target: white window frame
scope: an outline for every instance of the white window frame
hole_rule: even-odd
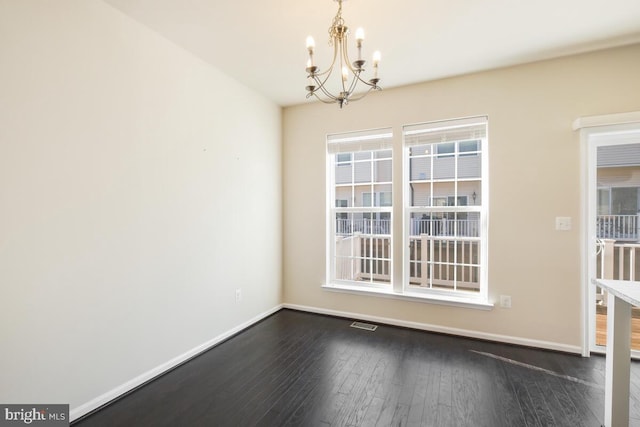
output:
[[[453,121],[462,128],[466,128],[469,121],[477,125],[480,120],[484,132],[483,137],[451,139],[456,143],[454,153],[441,156],[434,152],[433,157],[454,157],[481,156],[481,188],[479,193],[481,204],[476,205],[476,192],[469,194],[465,191],[447,195],[447,200],[452,196],[456,201],[466,197],[466,206],[455,206],[456,212],[480,212],[481,219],[479,227],[482,227],[480,245],[481,249],[480,292],[473,293],[425,291],[409,286],[408,243],[409,211],[406,206],[408,198],[407,189],[409,185],[408,149],[405,145],[403,134],[402,143],[393,148],[393,133],[391,128],[327,135],[326,185],[327,190],[326,233],[327,238],[326,253],[326,282],[321,286],[328,291],[375,296],[403,300],[486,310],[492,309],[493,305],[488,299],[488,250],[488,146],[487,142],[488,126],[486,116]],[[391,251],[390,256],[389,283],[379,284],[354,280],[338,280],[335,276],[335,262],[336,214],[365,212],[372,215],[388,215],[390,219],[389,235]],[[336,206],[336,191],[342,184],[336,185],[334,181],[335,175],[341,164],[346,166],[347,162],[337,162],[337,153],[364,151],[375,151],[379,149],[392,150],[392,171],[391,180],[385,184],[391,184],[392,206],[354,207],[356,194],[353,192],[347,208]],[[480,142],[480,151],[460,151],[459,141],[467,142],[476,140]],[[399,176],[393,171],[402,164],[402,172]],[[381,135],[385,137],[384,148],[379,147]],[[402,226],[394,225],[398,218],[402,218]],[[372,189],[374,200],[381,197]],[[355,155],[351,155],[351,164],[356,163]],[[437,123],[452,126],[450,121]],[[471,198],[475,203],[469,206]],[[401,198],[396,192],[401,190]],[[402,199],[402,203],[398,204],[398,199]]]
[[[404,223],[403,290],[404,294],[418,294],[428,297],[472,301],[481,304],[488,304],[488,207],[489,203],[488,180],[488,118],[483,116],[403,126],[403,175]],[[410,284],[410,256],[411,252],[409,239],[410,233],[411,214],[425,214],[439,213],[444,211],[461,212],[480,214],[478,243],[480,252],[479,261],[479,290],[475,292],[429,288],[424,288]],[[411,180],[409,162],[410,144],[408,140],[413,135],[420,134],[429,135],[426,140],[434,136],[432,143],[449,142],[456,142],[454,153],[446,153],[447,157],[457,158],[472,155],[481,155],[481,176],[480,181],[481,191],[480,204],[452,207],[454,208],[433,206],[430,201],[429,206],[411,206],[410,187]],[[458,144],[465,141],[480,140],[480,146],[477,152],[460,152]],[[435,151],[431,157],[433,161],[445,156],[440,154],[435,147]],[[412,181],[431,182],[432,187],[435,179],[420,179]],[[453,182],[462,182],[465,180],[454,177]],[[465,195],[455,193],[455,201],[460,196]],[[468,137],[467,128],[472,133]],[[432,190],[430,197],[434,198]]]
[[[392,232],[389,236],[389,283],[373,280],[373,269],[369,281],[361,281],[340,279],[336,277],[336,215],[341,214],[361,215],[383,213],[387,213],[390,219],[389,229],[393,230],[393,203],[389,206],[362,206],[355,206],[353,198],[349,201],[348,207],[337,207],[335,190],[337,186],[335,182],[335,169],[341,165],[352,164],[352,174],[355,173],[355,165],[358,161],[354,155],[350,156],[350,162],[337,162],[337,157],[347,153],[364,152],[391,151],[391,158],[376,159],[375,154],[372,160],[372,166],[378,161],[390,160],[393,169],[392,131],[390,128],[371,130],[328,135],[327,140],[327,261],[327,286],[345,286],[360,289],[379,290],[388,291],[392,286],[394,262],[393,257],[393,239]],[[371,181],[367,183],[372,188],[377,185],[391,185],[391,195],[394,190],[392,174],[390,180],[382,182]],[[381,193],[373,190],[368,193],[379,199]],[[353,183],[344,186],[356,186],[361,184]],[[375,174],[373,166],[370,173]]]

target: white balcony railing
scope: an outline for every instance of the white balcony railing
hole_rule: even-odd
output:
[[[621,241],[636,241],[640,240],[639,229],[640,221],[639,219],[640,215],[599,215],[597,218],[597,237],[601,239],[611,239]]]
[[[479,265],[480,249],[478,233],[479,221],[475,219],[452,220],[444,218],[438,219],[412,219],[410,226],[410,283],[417,286],[452,290],[478,291],[479,287]],[[385,283],[390,283],[391,257],[390,220],[360,219],[337,219],[335,242],[335,277],[339,280]]]
[[[621,280],[640,280],[640,243],[619,243],[612,239],[603,239],[598,254],[597,272],[596,273],[598,278]]]
[[[640,279],[640,243],[629,243],[617,242],[612,239],[603,239],[599,241],[600,248],[598,248],[596,277],[607,279],[635,281]],[[606,305],[607,298],[604,291],[600,288],[596,288],[596,300],[599,305]]]
[[[458,220],[444,218],[430,219],[418,219],[412,218],[410,225],[410,236],[418,236],[425,234],[432,236],[444,236],[475,237],[479,236],[479,219],[456,219]],[[381,235],[387,235],[391,234],[390,226],[390,220],[386,219],[342,219],[340,218],[336,220],[336,235],[343,236],[351,235],[355,233]]]
[[[335,273],[336,279],[342,280],[361,281],[370,281],[386,283],[390,282],[391,250],[391,240],[390,235],[364,234],[360,232],[356,232],[352,235],[348,235],[336,236],[335,249],[336,256],[335,261]]]
[[[448,236],[471,237],[479,237],[479,219],[449,219],[445,218],[427,219],[418,219],[412,218],[410,225],[410,236],[418,236],[425,234],[432,236]]]
[[[386,235],[390,235],[390,220],[384,219],[342,219],[340,218],[336,220],[336,235],[342,236],[346,236],[358,233],[365,234]]]
[[[427,219],[420,219],[412,218],[410,224],[410,236],[417,236],[424,234],[435,236],[479,237],[479,220],[475,218],[467,219],[449,219],[445,218]],[[597,237],[601,239],[611,239],[621,241],[640,241],[640,215],[598,215],[597,220]],[[344,236],[356,233],[383,235],[390,235],[390,220],[386,219],[336,219],[336,234]]]

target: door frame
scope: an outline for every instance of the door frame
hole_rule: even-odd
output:
[[[581,189],[583,204],[582,208],[581,235],[581,252],[582,314],[582,357],[588,357],[591,352],[598,353],[605,353],[605,348],[595,344],[595,287],[591,283],[591,278],[595,277],[597,259],[595,249],[596,245],[597,189],[597,146],[618,145],[630,143],[637,143],[640,136],[640,111],[634,112],[582,117],[575,120],[573,124],[574,131],[579,131],[580,137],[581,169]],[[633,357],[638,357],[640,352],[634,351]]]

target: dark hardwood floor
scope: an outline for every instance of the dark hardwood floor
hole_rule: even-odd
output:
[[[382,325],[374,332],[350,328],[350,320],[287,310],[283,310],[100,410],[74,423],[78,427],[105,426],[388,426],[601,426],[604,416],[604,358],[596,355],[591,358],[449,336]],[[632,367],[631,425],[640,426],[640,364],[633,362]]]

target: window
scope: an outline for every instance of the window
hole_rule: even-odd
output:
[[[391,129],[378,130],[335,135],[330,135],[327,140],[328,163],[329,215],[329,250],[328,275],[332,283],[344,283],[359,286],[390,288],[392,265],[391,248],[392,194],[392,168]]]
[[[487,285],[487,117],[472,118],[404,126],[401,150],[403,167],[402,182],[402,205],[394,206],[392,165],[395,154],[392,145],[392,130],[387,129],[331,135],[327,139],[327,228],[328,232],[327,287],[359,291],[363,290],[405,298],[421,298],[489,308]],[[394,218],[403,215],[403,232],[394,235]],[[396,241],[396,251],[391,250]]]
[[[487,123],[486,118],[482,117],[407,126],[403,128],[405,151],[405,185],[406,189],[405,212],[406,225],[404,238],[408,245],[405,262],[405,291],[475,298],[487,301],[486,279],[486,187],[486,163]]]

